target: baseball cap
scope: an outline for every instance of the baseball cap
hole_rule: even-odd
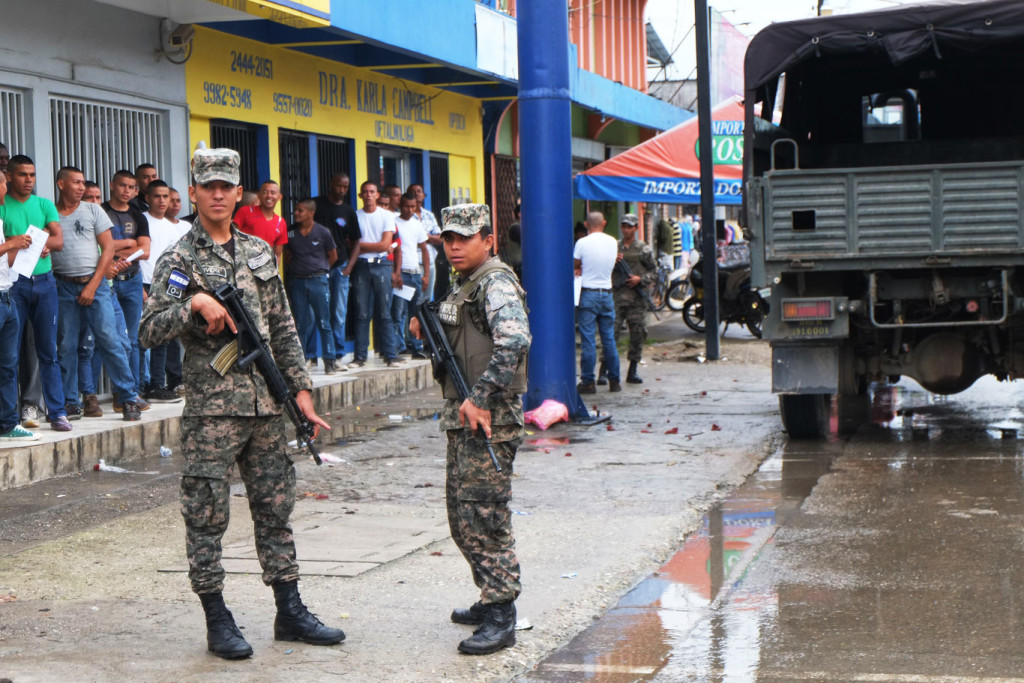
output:
[[[442,209],[442,232],[452,232],[467,237],[477,234],[482,228],[491,226],[489,206],[485,204],[459,204]]]
[[[240,182],[240,154],[234,150],[226,148],[218,148],[212,149],[200,148],[195,151],[192,160],[192,173],[195,184],[201,185],[218,180],[237,186]]]
[[[621,223],[631,226],[637,226],[639,222],[638,216],[636,214],[628,213],[623,215],[621,219]]]

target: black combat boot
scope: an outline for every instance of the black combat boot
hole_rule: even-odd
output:
[[[596,385],[600,386],[604,386],[608,384],[608,373],[607,369],[606,364],[602,361],[599,366],[599,370]]]
[[[206,615],[208,650],[219,657],[227,659],[238,659],[250,657],[254,652],[235,623],[231,613],[227,608],[220,592],[199,594]]]
[[[473,636],[460,642],[458,650],[466,654],[477,655],[491,654],[503,648],[513,646],[516,641],[515,635],[516,613],[514,601],[503,602],[482,606],[485,610],[483,624],[475,631]]]
[[[467,609],[457,608],[452,611],[450,619],[454,623],[466,625],[479,625],[483,624],[486,607],[478,601]]]
[[[284,641],[300,641],[315,645],[332,645],[343,641],[346,637],[342,630],[327,627],[304,607],[298,592],[297,579],[286,582],[278,582],[273,584],[277,613],[274,626],[275,640]]]
[[[635,384],[639,384],[643,382],[637,373],[638,362],[630,361],[626,381],[628,383]]]

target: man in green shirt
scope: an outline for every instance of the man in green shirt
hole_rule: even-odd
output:
[[[6,173],[10,193],[0,211],[5,238],[25,234],[32,225],[49,233],[43,252],[30,277],[19,277],[13,284],[11,292],[22,326],[17,342],[20,349],[25,324],[32,324],[48,421],[55,431],[71,431],[72,427],[67,417],[56,344],[57,332],[58,298],[49,253],[63,249],[63,238],[58,211],[52,201],[34,195],[36,173],[33,160],[25,155],[15,155],[10,159]]]

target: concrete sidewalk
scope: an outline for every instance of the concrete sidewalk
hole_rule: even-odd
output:
[[[120,413],[115,413],[108,401],[102,404],[104,415],[98,418],[84,418],[74,421],[72,432],[56,432],[45,425],[33,430],[43,438],[39,441],[19,447],[0,448],[0,491],[55,477],[88,470],[95,466],[102,457],[108,465],[115,465],[158,454],[162,444],[177,451],[179,439],[179,421],[185,403],[153,404],[138,422],[124,422]],[[432,379],[428,360],[406,361],[398,368],[389,368],[373,360],[363,368],[324,376],[322,365],[311,373],[314,384],[314,401],[318,411],[322,413],[425,388]]]
[[[306,460],[298,464],[300,500],[294,517],[304,600],[327,623],[345,628],[349,640],[330,649],[272,641],[273,598],[256,573],[229,574],[224,595],[256,652],[250,661],[226,662],[206,654],[202,611],[182,572],[184,530],[174,501],[0,558],[0,674],[18,683],[59,680],[92,681],[508,681],[566,642],[675,551],[709,506],[744,480],[775,447],[780,432],[775,402],[770,393],[766,345],[747,339],[724,339],[725,362],[701,364],[693,360],[699,346],[692,335],[687,341],[652,347],[642,385],[624,385],[623,393],[586,396],[587,404],[612,415],[611,423],[589,428],[562,424],[530,435],[517,457],[513,505],[524,588],[518,615],[533,627],[519,632],[517,647],[479,659],[457,654],[455,645],[472,631],[448,622],[449,610],[477,599],[466,564],[445,532],[443,437],[432,417],[442,402],[435,388],[331,412],[336,429],[324,447],[337,461],[318,468]],[[253,571],[246,500],[232,498],[234,516],[224,544],[239,561],[236,572]],[[334,562],[348,562],[350,571],[322,571]],[[127,475],[90,473],[105,482]]]

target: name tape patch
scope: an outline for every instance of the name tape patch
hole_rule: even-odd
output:
[[[249,259],[247,263],[250,269],[254,270],[267,263],[271,260],[271,256],[269,253],[263,252]]]

